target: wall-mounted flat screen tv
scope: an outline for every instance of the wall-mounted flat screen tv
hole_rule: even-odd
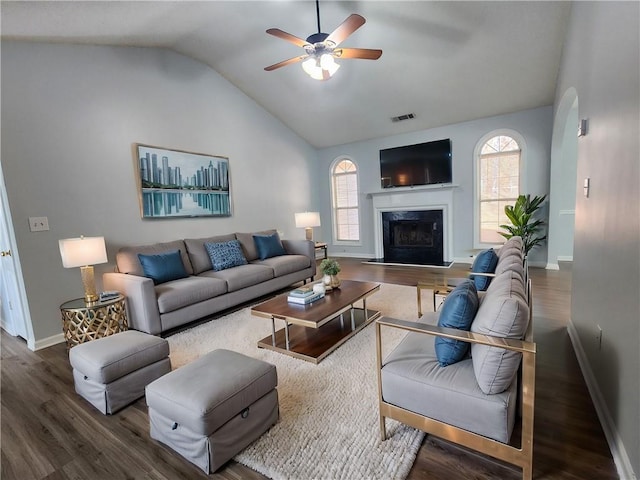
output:
[[[452,170],[451,139],[445,139],[418,144],[380,150],[380,162],[381,188],[387,188],[406,187],[448,183],[452,183]]]

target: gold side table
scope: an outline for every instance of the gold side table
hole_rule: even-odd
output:
[[[62,318],[64,337],[67,343],[67,347],[70,348],[78,344],[124,331],[128,329],[125,300],[123,294],[109,300],[86,303],[84,298],[75,299],[64,303],[60,307]]]

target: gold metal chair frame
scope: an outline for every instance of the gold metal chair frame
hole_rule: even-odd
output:
[[[536,344],[531,341],[510,339],[485,335],[449,328],[440,327],[409,321],[386,318],[376,320],[376,343],[381,441],[386,441],[386,431],[385,418],[390,418],[428,433],[504,461],[522,468],[522,480],[531,480],[533,472],[533,427],[534,417]],[[383,366],[381,328],[383,326],[414,332],[502,348],[522,353],[521,376],[518,385],[518,392],[520,400],[519,409],[521,416],[521,432],[520,447],[515,447],[433,419],[385,402],[382,395],[381,370]],[[530,279],[527,283],[529,306],[529,322],[525,339],[531,340],[532,336],[531,284]],[[420,311],[420,287],[418,287],[418,303]]]

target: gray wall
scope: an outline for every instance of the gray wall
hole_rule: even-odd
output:
[[[110,264],[96,266],[96,278],[112,267],[119,246],[276,227],[288,238],[304,238],[304,232],[294,226],[294,212],[311,209],[317,202],[317,180],[312,178],[316,151],[209,67],[176,53],[160,49],[95,47],[2,42],[2,165],[36,342],[61,333],[59,305],[66,300],[83,296],[79,269],[63,269],[58,249],[58,238],[105,235]],[[132,149],[134,142],[229,157],[233,216],[229,218],[141,220]],[[48,232],[31,233],[28,228],[28,216],[48,216],[50,227]]]
[[[322,230],[323,239],[328,240],[332,238],[331,225],[330,168],[333,161],[340,156],[348,156],[356,162],[359,168],[362,245],[357,247],[330,244],[329,251],[338,255],[345,255],[373,257],[375,253],[372,198],[366,194],[380,190],[379,149],[449,138],[452,142],[453,172],[453,183],[459,186],[454,189],[453,259],[468,259],[474,252],[473,215],[474,203],[474,150],[482,137],[495,130],[509,129],[518,132],[524,139],[526,145],[523,193],[539,195],[548,193],[553,108],[549,106],[510,114],[486,118],[427,130],[332,147],[319,150],[319,179],[321,200]],[[546,266],[546,243],[531,252],[531,263]]]
[[[615,454],[617,450],[628,455],[628,464],[623,466],[623,478],[635,478],[630,470],[640,473],[640,250],[640,123],[640,4],[636,2],[574,2],[558,80],[556,105],[571,86],[577,91],[580,118],[589,118],[590,133],[578,141],[577,177],[579,184],[585,176],[591,179],[590,198],[583,197],[581,189],[577,192],[572,294],[572,336],[578,355],[582,355],[584,375],[593,388],[592,397],[603,408],[600,413]],[[597,324],[603,329],[601,348],[597,336]]]

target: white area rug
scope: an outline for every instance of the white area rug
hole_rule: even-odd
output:
[[[237,461],[275,480],[392,479],[404,479],[410,470],[424,435],[424,433],[387,419],[387,441],[380,442],[378,409],[377,374],[375,364],[375,328],[372,323],[317,365],[256,347],[256,342],[271,333],[270,321],[250,314],[247,308],[169,337],[173,369],[181,366],[217,348],[227,348],[271,363],[277,366],[280,409],[280,421],[255,442],[235,457]],[[381,290],[368,299],[366,307],[381,311],[383,315],[404,319],[417,319],[415,287],[381,284]],[[405,334],[385,327],[383,331],[383,351],[388,352]]]

